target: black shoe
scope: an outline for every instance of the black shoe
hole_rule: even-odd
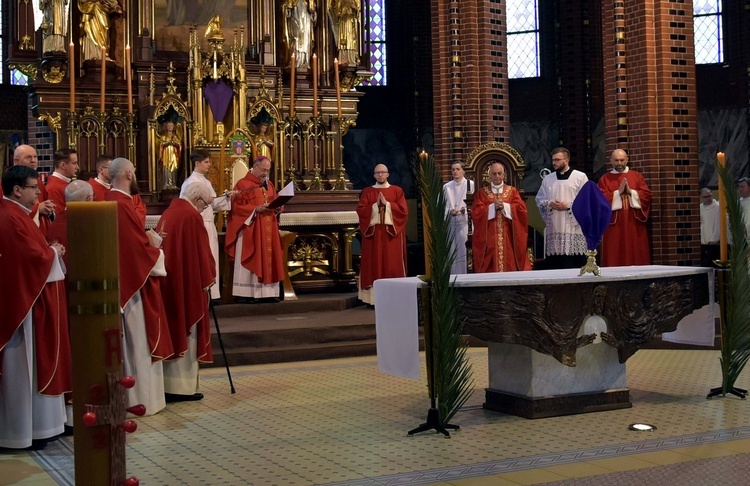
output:
[[[66,425],[64,427],[64,432],[60,435],[65,437],[74,435],[74,430],[72,426]]]
[[[198,401],[203,399],[204,395],[201,393],[196,393],[192,395],[183,395],[177,394],[165,393],[165,399],[167,403],[171,403],[187,401]]]

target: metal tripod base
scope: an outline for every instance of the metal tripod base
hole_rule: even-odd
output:
[[[416,428],[409,431],[407,436],[411,436],[418,433],[433,429],[437,432],[442,433],[447,438],[451,438],[450,433],[445,429],[460,430],[460,427],[456,425],[448,424],[441,425],[439,419],[439,414],[437,408],[432,408],[428,410],[427,421]]]
[[[733,387],[727,391],[728,394],[737,396],[741,399],[746,399],[747,392],[749,391],[744,389]],[[719,387],[715,388],[712,388],[706,398],[710,399],[713,397],[721,395],[722,396],[726,396],[723,392],[723,387]]]

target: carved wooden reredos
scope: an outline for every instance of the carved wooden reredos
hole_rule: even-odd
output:
[[[524,193],[523,188],[523,181],[525,168],[525,164],[520,153],[511,146],[505,143],[499,142],[491,142],[480,146],[470,153],[465,163],[466,178],[476,181],[475,182],[478,189],[484,184],[489,182],[488,170],[490,163],[497,161],[503,164],[505,168],[506,178],[506,183],[516,187],[523,198]]]

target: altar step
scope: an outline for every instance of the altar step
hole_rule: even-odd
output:
[[[374,310],[362,304],[356,297],[356,293],[341,294],[320,294],[300,295],[298,300],[273,303],[219,305],[215,307],[229,366],[311,360],[376,355],[375,319]],[[211,366],[225,366],[213,321],[212,322],[212,347],[215,361]]]

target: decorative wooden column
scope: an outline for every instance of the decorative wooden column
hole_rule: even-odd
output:
[[[602,5],[604,75],[607,152],[621,147],[629,152],[631,167],[643,173],[653,192],[651,216],[651,237],[653,264],[693,265],[699,260],[700,233],[696,87],[694,57],[692,5],[681,0],[616,0]]]

